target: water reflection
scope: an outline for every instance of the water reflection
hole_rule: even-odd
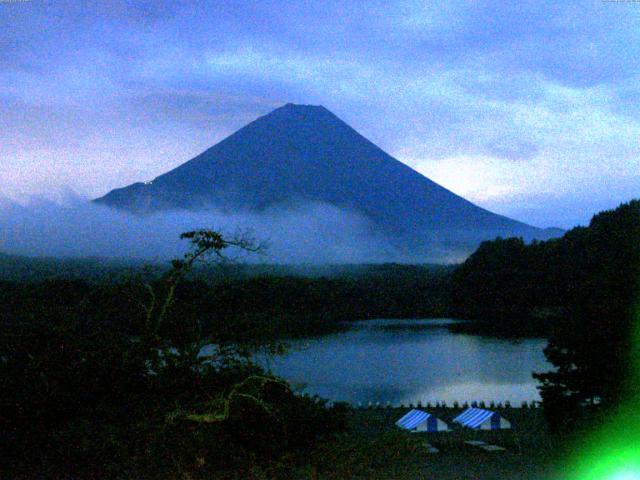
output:
[[[332,399],[353,402],[408,403],[446,401],[509,401],[513,403],[540,399],[531,375],[532,371],[547,371],[551,366],[545,361],[542,351],[546,342],[540,339],[513,340],[509,339],[496,339],[450,332],[446,327],[454,320],[379,320],[357,323],[353,330],[310,340],[292,341],[290,353],[269,362],[273,372],[297,384],[304,384],[306,392]]]

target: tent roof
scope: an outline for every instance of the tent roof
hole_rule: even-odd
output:
[[[498,415],[497,413],[491,411],[478,408],[469,408],[459,415],[452,421],[462,425],[466,427],[472,428],[476,428],[489,419],[494,415]]]
[[[417,409],[413,409],[405,415],[396,422],[396,426],[407,429],[412,429],[423,423],[425,421],[431,416],[429,413]]]

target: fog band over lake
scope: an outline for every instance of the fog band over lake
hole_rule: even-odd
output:
[[[347,401],[353,404],[373,402],[401,404],[434,402],[509,401],[517,407],[523,401],[540,400],[532,372],[548,371],[551,367],[542,354],[546,339],[499,339],[451,332],[447,327],[453,320],[420,320],[373,320],[353,323],[353,328],[345,332],[309,339],[289,341],[290,351],[284,356],[260,360],[275,374],[288,380],[295,386],[304,387],[304,392],[337,401]]]

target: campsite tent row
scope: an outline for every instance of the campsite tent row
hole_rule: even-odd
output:
[[[503,418],[499,413],[477,408],[469,408],[452,421],[465,427],[473,429],[488,430],[507,429],[511,428],[510,422]],[[395,424],[399,427],[414,432],[445,432],[450,430],[446,423],[433,415],[418,409],[413,409],[399,419]]]

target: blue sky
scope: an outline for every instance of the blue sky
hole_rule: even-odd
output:
[[[149,180],[189,159],[257,117],[287,102],[322,104],[390,154],[453,191],[489,209],[538,225],[567,227],[586,222],[594,212],[640,195],[640,3],[591,1],[355,1],[351,2],[259,1],[254,2],[194,1],[103,1],[32,0],[20,2],[0,2],[0,196],[52,195],[67,188],[93,197],[134,181]]]

